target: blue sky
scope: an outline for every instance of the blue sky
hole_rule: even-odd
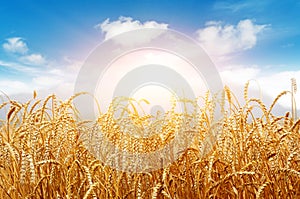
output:
[[[9,37],[21,37],[25,39],[32,50],[43,53],[47,57],[58,60],[64,56],[68,56],[78,58],[84,58],[91,49],[101,41],[101,33],[92,27],[96,24],[101,22],[108,18],[115,21],[120,16],[128,16],[140,21],[153,20],[160,22],[168,23],[171,28],[191,35],[199,28],[203,27],[206,21],[222,21],[229,24],[234,24],[243,19],[250,19],[254,20],[259,24],[270,24],[270,29],[259,39],[263,40],[252,50],[247,52],[247,56],[243,56],[244,61],[250,61],[256,64],[269,65],[288,65],[288,68],[299,64],[299,60],[296,53],[300,52],[300,12],[299,14],[300,2],[295,0],[279,1],[191,1],[173,1],[169,0],[155,1],[144,0],[140,1],[118,1],[114,0],[110,1],[30,1],[2,1],[0,11],[0,38],[2,42]],[[7,55],[1,51],[0,56],[2,59],[6,59]]]
[[[246,72],[243,82],[233,82],[233,84],[244,84],[248,77],[258,79],[264,83],[275,84],[265,88],[271,97],[276,96],[271,87],[282,89],[289,88],[289,77],[300,75],[300,1],[294,0],[278,1],[274,0],[254,1],[201,1],[197,0],[183,1],[161,0],[157,1],[143,0],[134,0],[128,1],[122,0],[100,1],[93,0],[83,1],[62,1],[56,0],[42,1],[26,0],[28,1],[5,0],[1,1],[0,12],[0,90],[10,94],[14,94],[32,89],[48,89],[46,84],[51,82],[51,86],[59,85],[67,79],[70,87],[74,78],[68,76],[76,75],[76,71],[89,54],[111,31],[110,27],[120,24],[132,24],[137,21],[141,26],[150,20],[160,24],[167,24],[169,28],[182,32],[193,38],[201,43],[224,74],[225,81],[234,77],[237,72],[241,73]],[[252,32],[245,32],[244,36],[249,36],[247,42],[241,40],[239,24]],[[220,38],[212,39],[208,36],[212,30],[219,30]],[[286,74],[287,83],[277,86],[275,78],[284,78]],[[229,48],[221,50],[214,46],[219,41]],[[109,19],[105,30],[96,26],[103,23]],[[231,31],[227,41],[224,31],[228,27]],[[44,85],[41,81],[42,76],[45,80]],[[128,18],[122,21],[121,16]]]

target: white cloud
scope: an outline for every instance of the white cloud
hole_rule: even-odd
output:
[[[151,28],[166,29],[168,28],[168,24],[163,23],[159,23],[155,21],[148,21],[144,22],[144,23],[138,20],[133,20],[133,18],[129,17],[125,17],[121,16],[118,20],[114,21],[111,22],[110,19],[106,19],[105,21],[101,23],[96,25],[95,28],[100,29],[105,35],[105,40],[106,40],[112,37],[125,32],[144,28]]]
[[[269,107],[278,94],[285,90],[291,90],[291,78],[296,78],[297,83],[300,84],[300,70],[296,71],[290,71],[272,72],[272,73],[265,71],[260,67],[254,66],[240,66],[235,66],[229,67],[220,71],[220,75],[222,79],[224,84],[228,85],[232,90],[235,95],[236,95],[240,102],[243,102],[243,91],[245,84],[249,80],[256,80],[256,83],[251,81],[250,89],[249,93],[249,97],[259,98],[262,97],[263,102]],[[291,105],[291,95],[288,94],[280,99],[277,104],[282,107],[277,111],[284,115],[284,111],[290,111]],[[295,95],[298,103],[300,99],[300,91]],[[276,105],[275,110],[279,107]],[[299,103],[298,111],[300,108]],[[261,93],[259,92],[261,88]]]
[[[16,91],[20,93],[31,92],[31,89],[29,85],[21,81],[15,80],[0,80],[0,91],[4,92],[5,94],[10,95],[16,93]]]
[[[6,43],[5,43],[2,45],[4,50],[8,52],[17,54],[20,62],[23,64],[34,65],[41,65],[46,63],[44,56],[38,53],[34,53],[30,54],[28,53],[29,49],[27,46],[27,45],[21,37],[15,37],[11,38],[8,38]]]
[[[296,78],[296,80],[298,83],[299,85],[300,81],[300,71],[281,71],[283,72],[279,72],[271,74],[267,74],[259,78],[258,77],[258,81],[262,83],[262,89],[263,87],[265,93],[269,95],[275,96],[279,94],[281,91],[286,90],[291,90],[291,78]],[[283,106],[290,106],[290,99],[286,99],[288,100],[282,100],[281,102]],[[300,97],[299,92],[298,90],[297,98],[298,97]]]
[[[13,53],[17,53],[24,54],[28,52],[28,48],[26,43],[24,42],[22,38],[18,37],[14,37],[12,38],[8,38],[6,44],[5,42],[2,46],[5,51]]]
[[[40,54],[29,54],[31,55],[27,55],[20,57],[20,61],[26,64],[39,65],[45,64],[46,62],[45,58]]]
[[[223,1],[218,1],[214,4],[213,8],[217,10],[226,10],[232,12],[239,12],[247,9],[248,11],[250,10],[257,11],[261,11],[265,8],[268,7],[266,6],[272,2],[267,0],[261,1],[244,0],[242,1],[233,2]]]
[[[107,19],[103,22],[95,26],[95,28],[100,29],[104,35],[104,40],[112,39],[115,43],[120,44],[124,47],[142,44],[150,42],[152,39],[156,38],[160,35],[166,30],[168,29],[168,24],[156,22],[157,21],[148,21],[142,22],[138,20],[133,20],[133,18],[129,17],[124,17],[120,16],[117,21],[110,21],[110,19]],[[155,28],[155,31],[143,32],[134,31],[130,36],[126,35],[123,35],[119,37],[113,37],[129,31],[145,29],[146,28]]]
[[[25,74],[36,75],[40,70],[36,68],[23,65],[24,64],[13,62],[9,62],[0,60],[0,66],[3,67],[8,68],[10,70],[21,72]]]
[[[214,4],[214,8],[219,10],[220,9],[229,10],[233,12],[236,12],[246,8],[252,7],[253,3],[251,5],[251,2],[244,2],[246,1],[237,3],[234,4],[226,2],[217,2]]]
[[[0,66],[5,67],[9,69],[23,73],[24,80],[22,80],[17,76],[8,80],[0,80],[0,90],[9,95],[14,96],[20,97],[24,96],[24,93],[31,94],[33,90],[37,90],[40,97],[45,97],[50,94],[55,93],[60,97],[64,99],[70,97],[73,93],[74,88],[74,84],[82,62],[74,60],[67,60],[67,62],[58,64],[59,63],[50,63],[46,66],[42,67],[31,67],[17,63],[11,62],[0,61]]]
[[[63,82],[64,81],[60,78],[56,76],[46,75],[42,76],[39,76],[32,79],[33,84],[38,86],[40,90],[40,88],[50,88],[54,86],[56,86]]]
[[[202,29],[197,30],[197,38],[199,41],[210,55],[215,56],[219,58],[243,51],[253,48],[256,44],[257,40],[257,35],[268,26],[266,25],[257,25],[253,23],[249,18],[245,20],[241,20],[237,25],[222,25],[221,22],[211,21],[206,23],[206,27]]]
[[[68,84],[74,84],[77,76],[80,69],[80,66],[82,66],[82,62],[75,60],[68,60],[68,62],[63,64],[60,64],[60,66],[57,66],[58,64],[53,65],[48,67],[47,69],[43,71],[32,79],[33,84],[38,86],[41,89],[50,89],[48,88],[63,90],[62,85]]]
[[[246,82],[245,81],[252,79],[254,79],[258,77],[261,71],[262,70],[258,68],[260,67],[254,66],[246,66],[248,67],[242,66],[232,66],[220,72],[224,81],[226,82],[242,84]]]

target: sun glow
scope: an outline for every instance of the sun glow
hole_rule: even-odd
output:
[[[207,90],[206,85],[202,78],[198,74],[195,68],[191,64],[181,57],[169,52],[159,49],[144,49],[133,51],[119,57],[112,62],[107,68],[108,68],[101,77],[97,85],[95,93],[101,103],[101,110],[107,110],[108,104],[113,98],[114,90],[121,79],[131,71],[136,69],[142,66],[146,66],[151,64],[155,64],[170,68],[172,70],[181,75],[190,86],[196,97],[204,94]],[[128,97],[133,97],[137,100],[142,99],[148,99],[152,105],[159,105],[166,109],[170,107],[171,96],[175,93],[166,85],[161,85],[154,82],[147,82],[147,84],[132,89],[132,91]],[[144,110],[150,111],[152,108],[146,105]],[[172,78],[166,74],[165,78]],[[135,77],[139,79],[144,77]],[[148,74],[142,74],[146,76]]]

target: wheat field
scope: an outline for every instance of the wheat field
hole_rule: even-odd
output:
[[[288,112],[281,116],[272,115],[272,110],[280,98],[285,95],[290,95],[289,91],[282,91],[270,106],[266,107],[260,99],[248,97],[248,82],[244,92],[245,104],[241,106],[229,88],[225,87],[220,100],[216,100],[208,94],[202,98],[204,106],[198,107],[194,104],[199,110],[195,115],[186,115],[182,113],[176,113],[174,108],[165,113],[164,117],[159,118],[149,115],[140,115],[136,110],[138,104],[131,100],[130,107],[122,107],[128,114],[122,118],[114,118],[114,108],[109,108],[107,112],[100,114],[97,121],[80,121],[80,115],[73,104],[73,100],[83,94],[75,95],[63,102],[55,95],[51,95],[45,99],[38,99],[36,91],[31,100],[25,103],[20,103],[6,97],[0,107],[1,111],[6,111],[6,118],[0,121],[0,198],[130,198],[168,198],[172,199],[193,198],[300,198],[300,120],[294,120]],[[195,119],[196,125],[183,127],[195,133],[193,141],[177,160],[168,166],[160,169],[136,173],[124,172],[108,166],[93,155],[84,143],[84,137],[91,132],[91,128],[97,126],[116,146],[128,151],[149,152],[165,145],[173,139],[175,133],[184,122],[179,122],[181,117],[190,117]],[[219,136],[211,149],[204,154],[202,145],[206,136],[209,132],[214,118],[214,110],[216,106],[220,106],[224,117],[219,127]],[[147,127],[153,135],[149,137],[150,141],[146,139],[131,139],[117,120],[128,121],[123,124],[128,125],[127,129],[134,128],[137,133]],[[152,118],[164,126],[158,133]],[[254,110],[259,110],[262,115],[255,115]],[[127,145],[122,145],[125,139],[129,141]]]

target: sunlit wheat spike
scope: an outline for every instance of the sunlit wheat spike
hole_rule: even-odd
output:
[[[2,102],[4,103],[0,104],[0,110],[7,105],[11,104],[9,103],[11,102]]]
[[[283,91],[278,95],[277,96],[273,101],[268,111],[268,114],[270,114],[275,105],[280,98],[288,93],[290,91]]]
[[[87,192],[85,194],[83,198],[84,199],[88,199],[91,195],[93,199],[97,199],[96,194],[95,196],[93,192],[95,188],[98,184],[98,182],[97,182],[93,184],[89,187],[89,188]]]
[[[31,154],[29,154],[28,157],[29,164],[30,170],[30,182],[33,183],[35,182],[36,176],[34,161]]]
[[[297,88],[296,79],[295,78],[291,78],[292,86],[292,90],[295,94],[297,92]]]
[[[26,153],[23,151],[22,152],[22,159],[21,163],[20,176],[20,180],[21,184],[25,183],[26,173],[27,169],[26,169],[28,166],[28,161]]]
[[[166,198],[171,199],[172,199],[172,198],[169,193],[168,193],[164,190],[161,191],[161,192]]]
[[[247,101],[248,101],[248,95],[249,85],[250,81],[248,80],[245,85],[244,88],[244,100]]]
[[[32,116],[34,109],[40,104],[42,100],[38,100],[35,102],[34,103],[31,107],[29,112],[27,113]]]
[[[36,99],[37,95],[37,93],[35,89],[33,92],[33,99]]]
[[[61,163],[56,160],[50,159],[48,160],[44,160],[37,162],[36,161],[36,165],[53,164],[61,165],[59,164]]]
[[[294,122],[297,118],[297,114],[296,101],[295,96],[297,89],[296,79],[294,78],[292,78],[291,81],[291,96],[292,112],[292,118]]]
[[[285,168],[281,169],[280,170],[280,171],[285,173],[293,175],[299,178],[300,176],[300,172],[293,169]]]
[[[257,199],[261,198],[261,195],[265,188],[270,184],[271,184],[271,182],[267,182],[265,183],[259,187],[258,192],[257,190],[256,197]]]
[[[162,183],[158,183],[158,185],[157,183],[155,187],[153,187],[152,195],[152,199],[157,199],[157,198],[159,191],[160,190],[162,185],[160,184]]]
[[[8,120],[9,122],[12,117],[12,115],[16,109],[16,107],[14,106],[12,107],[11,107],[7,115],[7,122]]]

